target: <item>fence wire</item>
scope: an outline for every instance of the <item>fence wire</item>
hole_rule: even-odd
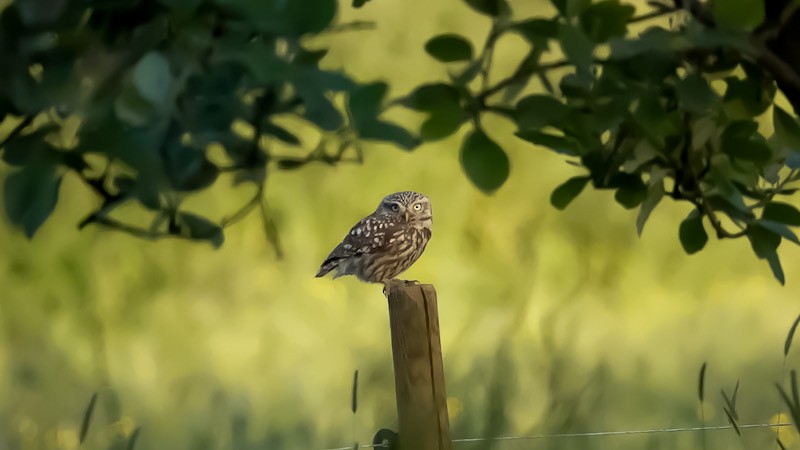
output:
[[[673,433],[707,431],[729,430],[735,428],[731,425],[724,425],[720,426],[682,427],[673,428],[630,430],[608,431],[551,434],[541,435],[487,437],[465,438],[453,439],[454,444],[464,443],[494,441],[535,440],[563,438],[592,437],[615,436],[636,435],[666,433]],[[744,424],[738,425],[738,430],[793,426],[791,423],[762,424]],[[362,444],[357,448],[388,448],[388,444]],[[328,448],[322,450],[353,450],[355,444],[346,447]]]

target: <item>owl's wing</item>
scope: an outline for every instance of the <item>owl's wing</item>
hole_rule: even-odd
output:
[[[336,267],[338,261],[344,259],[381,250],[386,244],[389,238],[395,234],[399,229],[398,223],[394,219],[387,216],[368,216],[354,225],[342,241],[328,256],[321,266],[320,271],[323,275]]]

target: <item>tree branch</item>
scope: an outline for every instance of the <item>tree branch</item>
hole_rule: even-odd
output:
[[[79,229],[91,224],[97,224],[113,230],[124,232],[138,238],[150,240],[157,240],[167,238],[174,238],[192,241],[196,240],[188,236],[176,233],[167,232],[167,233],[153,231],[143,228],[124,223],[106,216],[92,214],[79,224]]]
[[[796,70],[777,55],[762,42],[753,37],[750,41],[755,50],[753,56],[774,78],[781,90],[794,107],[796,114],[800,109],[800,75]]]
[[[572,65],[571,61],[567,60],[562,60],[541,64],[531,64],[531,61],[536,54],[535,50],[532,49],[512,75],[505,79],[490,87],[484,86],[481,93],[478,94],[477,99],[479,105],[484,105],[487,98],[513,84],[537,74],[542,74],[548,71],[566,67]],[[675,9],[660,11],[655,11],[631,18],[628,22],[628,24],[636,23],[661,17],[679,12],[681,9]],[[595,60],[594,64],[604,64],[605,60]],[[493,34],[491,31],[487,42],[487,46],[491,41]]]
[[[537,73],[542,73],[547,71],[565,67],[573,64],[567,60],[562,60],[544,64],[537,64],[530,68],[528,62],[534,53],[533,49],[526,57],[514,73],[509,77],[486,89],[477,96],[478,105],[484,105],[487,98],[496,93],[515,83],[523,80]],[[602,61],[598,61],[595,63],[602,63]]]

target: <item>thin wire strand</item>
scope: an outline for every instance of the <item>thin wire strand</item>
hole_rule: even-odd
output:
[[[489,437],[466,438],[454,439],[452,443],[461,443],[493,441],[529,440],[563,438],[616,436],[667,433],[728,430],[734,428],[731,424],[721,426],[682,427],[674,428],[633,430],[606,431],[575,433],[568,433],[541,435],[521,436],[511,436]],[[783,427],[792,426],[792,423],[762,424],[746,424],[738,425],[738,429],[753,429],[775,427]],[[363,444],[358,448],[385,448],[389,445],[383,444]],[[353,450],[353,445],[344,447],[322,449],[324,450]]]
[[[593,437],[649,434],[706,431],[712,431],[732,429],[733,425],[727,425],[723,426],[687,427],[660,429],[631,430],[590,432],[580,433],[568,433],[544,435],[520,436],[507,436],[491,438],[470,438],[454,439],[453,442],[469,442],[492,441],[517,440],[528,440],[558,438],[583,437]],[[791,426],[791,423],[779,423],[777,424],[748,424],[738,425],[738,429],[751,429],[773,427],[780,427]]]

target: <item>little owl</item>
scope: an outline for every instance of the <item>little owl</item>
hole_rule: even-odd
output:
[[[385,284],[398,281],[396,277],[407,269],[420,257],[432,235],[432,213],[430,199],[424,195],[410,190],[387,195],[380,203],[374,212],[357,223],[349,232],[342,241],[329,255],[322,264],[315,277],[321,277],[335,269],[334,278],[346,275],[353,275],[365,282]]]

